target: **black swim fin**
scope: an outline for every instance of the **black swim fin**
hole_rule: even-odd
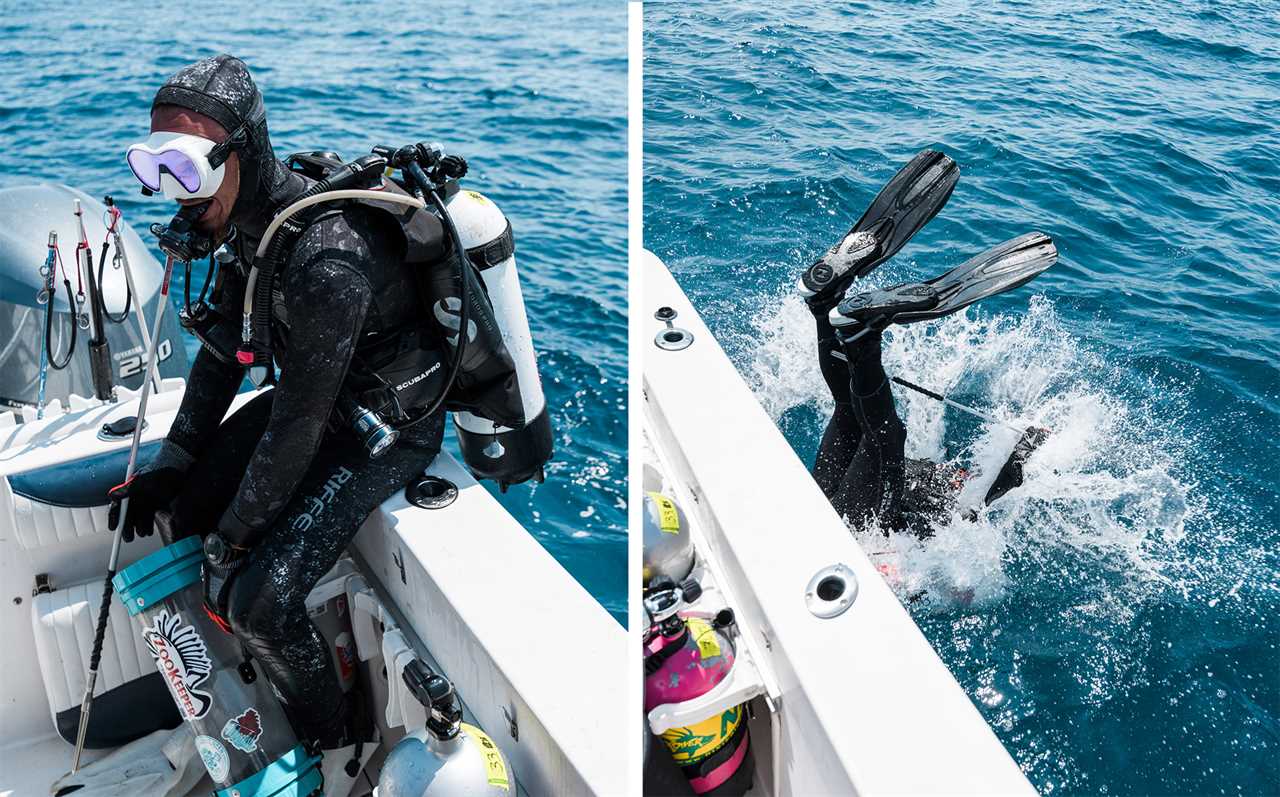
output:
[[[935,150],[924,150],[918,154],[889,181],[859,220],[842,239],[806,270],[797,282],[797,289],[810,305],[819,308],[837,302],[854,279],[865,275],[899,251],[945,205],[959,179],[959,167],[951,158]]]
[[[955,312],[982,299],[1020,287],[1056,263],[1057,251],[1051,239],[1046,234],[1035,232],[1007,241],[975,257],[938,277],[923,283],[906,283],[879,291],[856,294],[846,298],[828,314],[832,327],[868,326],[882,328],[891,323],[902,324],[939,318]],[[904,306],[895,297],[923,297],[935,294],[937,301],[927,306],[913,307]]]

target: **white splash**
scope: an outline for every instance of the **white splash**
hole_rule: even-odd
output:
[[[1176,385],[1157,385],[1092,350],[1064,327],[1047,297],[1033,295],[1024,314],[983,315],[975,307],[938,321],[892,328],[886,336],[884,365],[889,375],[899,375],[978,408],[1019,429],[1033,424],[1050,428],[1053,433],[1026,465],[1025,483],[988,508],[980,500],[1019,437],[1015,429],[970,418],[927,397],[899,388],[894,395],[908,430],[907,455],[964,465],[975,474],[961,495],[962,506],[978,507],[976,521],[956,516],[923,544],[910,536],[855,531],[864,548],[894,569],[903,595],[928,594],[926,601],[942,608],[1004,600],[1013,592],[1065,590],[1077,601],[1121,604],[1156,590],[1171,589],[1185,598],[1198,591],[1226,593],[1237,575],[1224,580],[1224,566],[1185,541],[1194,520],[1207,518],[1207,501],[1197,494],[1188,454],[1197,441],[1179,420],[1186,413]],[[793,294],[763,303],[749,334],[727,345],[764,408],[776,420],[791,408],[810,404],[824,423],[832,403],[817,365],[813,321],[802,301]]]

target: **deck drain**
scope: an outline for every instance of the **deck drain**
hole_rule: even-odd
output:
[[[690,347],[695,337],[687,330],[673,326],[673,321],[677,316],[677,312],[669,306],[662,306],[653,314],[656,319],[665,323],[666,327],[656,335],[654,341],[656,346],[666,351],[677,351]]]
[[[851,569],[843,564],[836,564],[822,568],[812,577],[805,590],[805,602],[808,609],[814,616],[824,619],[836,617],[846,611],[853,603],[857,596],[858,588],[856,577]]]
[[[414,505],[426,509],[441,509],[451,504],[457,499],[458,491],[456,485],[450,481],[441,477],[430,475],[425,475],[415,481],[410,483],[406,489],[405,495],[407,500]]]

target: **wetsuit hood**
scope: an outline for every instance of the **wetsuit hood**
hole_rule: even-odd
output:
[[[269,137],[263,97],[244,62],[230,55],[220,54],[184,67],[168,79],[155,95],[152,110],[161,105],[173,105],[199,113],[216,121],[230,133],[247,122],[247,141],[236,148],[240,166],[240,186],[229,220],[251,238],[259,238],[278,206],[305,187],[305,180],[294,174],[274,156]]]

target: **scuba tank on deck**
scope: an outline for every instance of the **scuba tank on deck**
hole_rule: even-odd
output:
[[[433,672],[418,658],[404,667],[403,676],[404,683],[428,713],[424,728],[411,731],[395,745],[384,762],[373,797],[507,797],[513,793],[514,778],[500,749],[482,730],[462,722],[462,711],[452,684],[445,678]]]
[[[690,575],[695,563],[695,553],[692,539],[682,511],[671,498],[656,491],[645,492],[642,510],[643,526],[643,558],[642,573],[643,583],[646,588],[655,578],[666,577],[678,583]]]
[[[707,619],[687,608],[701,596],[701,586],[692,578],[678,584],[666,576],[653,578],[645,592],[644,607],[651,623],[645,635],[645,680],[644,709],[647,713],[657,706],[689,701],[707,694],[728,677],[735,661],[734,644],[725,632],[732,623],[732,612],[724,611],[725,618]],[[746,703],[730,707],[687,726],[671,728],[660,736],[695,794],[722,797],[744,795],[751,787],[754,765],[749,743]]]

